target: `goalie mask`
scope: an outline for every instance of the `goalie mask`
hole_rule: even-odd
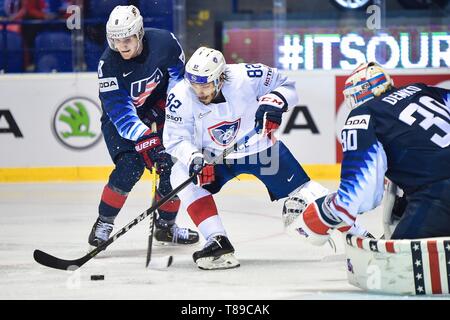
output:
[[[109,17],[108,21],[106,25],[106,30],[107,40],[109,45],[111,49],[117,51],[114,43],[114,39],[120,39],[129,37],[135,35],[140,43],[144,35],[143,19],[137,7],[132,5],[128,6],[116,6],[112,11]]]
[[[360,64],[352,73],[345,83],[345,87],[343,92],[347,106],[351,109],[353,109],[359,106],[373,98],[381,95],[394,85],[393,81],[380,65],[374,62]]]

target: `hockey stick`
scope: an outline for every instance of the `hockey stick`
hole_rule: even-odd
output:
[[[157,212],[152,212],[150,216],[150,221],[148,239],[147,253],[146,260],[146,267],[148,267],[151,260],[152,248],[153,238],[155,219],[155,213]],[[152,206],[155,204],[156,200],[156,193],[157,175],[155,165],[152,169],[152,177],[153,175],[152,184]]]
[[[153,211],[150,215],[150,220],[149,229],[147,250],[146,263],[146,268],[153,269],[164,270],[172,264],[173,260],[173,256],[171,255],[152,259],[153,237],[155,225],[156,217],[156,211]],[[152,169],[152,174],[153,178],[152,185],[152,205],[156,204],[156,195],[158,178],[157,169],[157,164],[155,163]]]
[[[82,257],[74,260],[66,260],[58,258],[40,250],[35,250],[33,254],[35,261],[50,268],[73,271],[79,268],[109,246],[111,244],[152,213],[167,202],[197,178],[197,174],[194,174],[149,208],[121,229],[106,241]],[[240,150],[244,145],[244,148],[249,139],[259,132],[257,128],[253,128],[249,133],[245,135],[215,158],[212,163],[216,164],[220,160],[222,160],[232,152]]]
[[[148,239],[147,247],[146,266],[147,268],[149,265],[151,260],[152,248],[153,238],[155,219],[155,211],[151,213],[150,217],[150,221]],[[155,163],[152,168],[152,201],[151,205],[153,206],[156,202],[156,198],[157,186],[156,186],[158,178],[156,167],[157,169],[157,164]],[[153,132],[157,132],[157,125],[154,121],[151,125],[151,129]]]

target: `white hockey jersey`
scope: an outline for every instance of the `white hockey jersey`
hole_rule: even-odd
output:
[[[276,69],[260,64],[231,64],[226,66],[225,71],[227,78],[222,88],[222,93],[226,101],[221,103],[205,105],[200,102],[187,80],[181,81],[169,92],[166,107],[166,119],[163,140],[166,151],[184,164],[189,165],[190,156],[197,151],[207,151],[217,155],[253,129],[255,125],[255,114],[259,106],[258,102],[259,98],[273,91],[279,96],[284,98],[284,107],[288,108],[297,104],[298,100],[294,82],[289,80]],[[226,158],[234,159],[257,153],[271,147],[274,142],[260,133],[248,141],[245,148],[236,153],[232,153]]]

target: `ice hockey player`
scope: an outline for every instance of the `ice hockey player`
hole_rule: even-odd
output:
[[[175,36],[168,31],[157,29],[150,29],[144,32],[143,19],[138,9],[134,6],[129,6],[117,6],[112,11],[106,26],[107,39],[109,46],[102,55],[98,65],[99,95],[103,108],[102,130],[107,147],[115,166],[103,191],[99,207],[99,216],[93,226],[88,241],[91,246],[97,246],[108,239],[113,229],[114,221],[125,202],[129,193],[142,176],[145,168],[151,169],[155,162],[159,171],[160,181],[157,191],[157,199],[172,191],[170,176],[173,163],[170,156],[165,152],[162,142],[162,134],[165,116],[165,100],[169,89],[184,76],[184,54]],[[175,220],[180,204],[179,198],[175,198],[159,209],[155,225],[154,237],[158,241],[165,243],[191,244],[199,241],[198,233],[189,229],[176,227]],[[157,133],[150,129],[153,122],[157,123]]]
[[[405,197],[402,204],[397,206],[397,216],[401,216],[392,234],[391,239],[411,239],[450,236],[450,90],[429,86],[422,83],[414,83],[398,88],[394,87],[393,80],[377,63],[370,62],[359,65],[346,81],[343,93],[347,104],[352,109],[342,130],[341,137],[344,156],[342,161],[340,185],[338,191],[307,203],[302,209],[303,213],[288,226],[289,230],[303,229],[307,240],[312,243],[321,244],[328,235],[329,231],[339,224],[352,225],[358,215],[373,209],[382,202],[385,176],[403,190]],[[318,222],[320,226],[314,229],[310,226]]]
[[[171,180],[173,185],[179,185],[195,173],[199,173],[196,185],[192,183],[179,193],[179,197],[185,205],[190,216],[199,229],[206,241],[203,249],[194,253],[192,257],[200,269],[226,269],[240,266],[234,254],[234,249],[227,236],[212,195],[218,193],[226,182],[242,173],[252,174],[265,184],[272,202],[289,196],[295,197],[301,187],[308,188],[312,193],[326,194],[327,190],[319,184],[311,180],[283,142],[275,140],[273,133],[281,123],[283,113],[296,104],[298,99],[294,83],[274,69],[262,64],[226,64],[224,57],[220,51],[200,46],[186,64],[185,81],[179,82],[169,93],[166,105],[166,125],[164,133],[166,151],[178,159],[174,165]],[[212,165],[211,158],[216,157],[225,149],[255,128],[261,128],[260,133],[255,135],[247,141],[245,148],[229,155],[224,162]]]

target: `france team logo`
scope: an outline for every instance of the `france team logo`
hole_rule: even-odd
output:
[[[215,125],[208,128],[208,131],[211,137],[214,142],[221,146],[227,146],[236,138],[240,125],[241,120],[240,118],[232,122],[224,121],[219,123]]]

